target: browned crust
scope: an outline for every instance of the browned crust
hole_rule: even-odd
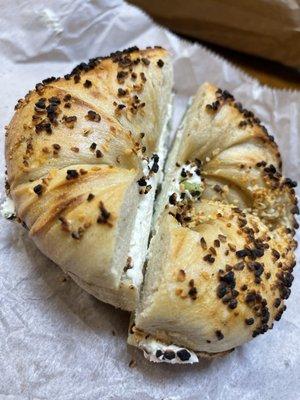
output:
[[[154,53],[157,54],[161,54],[162,57],[167,54],[167,50],[159,46],[150,47],[141,50],[136,46],[122,50],[114,52],[107,56],[98,57],[90,59],[87,63],[83,62],[74,67],[72,71],[62,77],[50,77],[43,80],[35,85],[35,90],[29,92],[25,95],[24,99],[19,99],[15,107],[15,111],[25,106],[25,104],[29,102],[33,93],[42,94],[42,91],[47,87],[56,87],[55,82],[62,81],[68,81],[76,75],[83,76],[88,72],[98,68],[110,70],[112,63],[122,62],[127,55],[131,55],[150,56]]]
[[[72,110],[62,108],[58,117],[59,125],[55,128],[55,124],[50,119],[48,111],[43,116],[43,110],[37,111],[39,115],[33,113],[37,103],[45,97],[47,103],[43,106],[44,110],[52,105],[48,101],[50,97],[56,96],[61,100],[61,107],[65,106],[61,99],[72,93],[72,104],[78,108],[79,120],[81,124],[87,116],[83,117],[82,112],[89,110],[95,114],[100,114],[99,118],[103,118],[107,125],[111,125],[110,137],[117,137],[116,128],[123,141],[128,141],[128,150],[136,151],[136,146],[139,150],[143,145],[137,146],[136,138],[119,122],[115,115],[106,112],[97,105],[103,96],[106,96],[106,92],[100,93],[94,84],[88,89],[84,87],[85,78],[91,85],[91,79],[99,77],[106,73],[111,76],[116,84],[117,71],[131,71],[131,64],[133,69],[136,60],[147,69],[146,63],[153,58],[156,62],[159,57],[163,58],[168,54],[166,50],[158,47],[139,50],[136,46],[122,51],[116,52],[107,57],[100,57],[92,59],[87,63],[82,63],[75,67],[70,73],[60,78],[50,77],[37,84],[35,90],[28,92],[24,99],[20,99],[15,107],[16,111],[6,131],[5,155],[8,173],[7,180],[7,191],[9,192],[10,186],[14,187],[23,182],[27,174],[31,180],[30,172],[32,165],[38,164],[44,165],[48,160],[45,154],[40,157],[41,150],[40,145],[36,146],[35,139],[35,130],[42,124],[41,131],[50,134],[55,129],[60,135],[64,131],[71,133],[62,124],[61,117],[64,113],[69,117]],[[81,85],[76,85],[76,80],[81,79]],[[99,148],[94,153],[98,152],[101,158],[101,152]],[[34,171],[34,179],[39,178]],[[35,121],[30,119],[35,116]],[[41,121],[36,119],[40,116]],[[82,93],[83,98],[78,94]],[[31,108],[26,108],[27,104]],[[38,154],[33,153],[38,150]],[[72,164],[77,164],[73,160]],[[113,93],[116,98],[117,94]],[[88,96],[84,97],[88,92]]]
[[[45,234],[51,227],[52,222],[62,213],[68,209],[72,207],[73,208],[82,203],[86,200],[86,195],[80,195],[63,201],[62,201],[54,206],[40,217],[38,219],[33,225],[30,230],[29,233],[31,237],[42,233]]]

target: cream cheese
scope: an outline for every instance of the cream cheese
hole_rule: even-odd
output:
[[[147,337],[143,338],[137,342],[136,342],[134,338],[129,341],[133,344],[137,346],[143,350],[144,357],[150,361],[158,363],[183,364],[191,364],[199,362],[199,360],[195,352],[192,351],[173,344],[167,345],[161,342],[156,340],[152,337],[147,335]]]
[[[162,191],[159,195],[156,202],[154,210],[153,226],[155,231],[155,227],[157,220],[163,209],[168,202],[168,197],[174,192],[178,191],[178,179],[175,178],[179,175],[179,169],[180,168],[175,167],[177,157],[180,149],[181,140],[183,135],[184,129],[184,124],[185,118],[191,103],[191,99],[188,103],[187,108],[182,118],[180,125],[175,134],[175,137],[171,137],[173,142],[171,151],[168,155],[167,161],[164,170],[164,183],[162,187]],[[174,172],[174,167],[176,168]]]
[[[133,285],[137,287],[141,285],[143,278],[143,265],[146,259],[149,235],[151,228],[155,193],[158,183],[162,181],[163,177],[163,167],[167,151],[166,146],[166,141],[169,131],[169,123],[171,119],[172,109],[172,98],[168,106],[165,121],[159,141],[156,154],[158,155],[159,159],[158,163],[159,167],[159,172],[150,177],[150,179],[146,183],[152,186],[151,190],[146,194],[142,194],[138,208],[130,242],[129,257],[131,257],[132,263],[132,267],[126,270],[125,274],[125,278],[130,279]],[[144,160],[143,165],[143,171],[144,175],[148,175],[154,161],[151,159],[148,161]]]
[[[16,217],[15,206],[13,200],[7,197],[6,197],[5,201],[1,204],[0,208],[0,212],[2,216],[3,217],[10,220],[14,219]]]
[[[132,281],[132,284],[138,287],[142,282],[143,278],[143,274],[142,272],[146,254],[147,250],[149,231],[150,233],[152,214],[152,208],[155,194],[155,190],[152,186],[152,189],[149,193],[145,195],[139,204],[130,242],[129,256],[132,260],[132,268],[127,269],[126,273],[126,277]]]

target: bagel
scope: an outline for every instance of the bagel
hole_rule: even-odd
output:
[[[168,123],[171,113],[173,74],[170,54],[160,47],[141,50],[135,47],[81,64],[62,78],[47,78],[16,104],[16,112],[7,128],[5,150],[7,169],[7,183],[8,207],[3,213],[9,220],[14,218],[28,230],[30,236],[40,250],[63,269],[78,285],[100,300],[132,313],[128,338],[128,343],[141,349],[149,360],[157,362],[194,363],[201,357],[212,358],[230,353],[234,348],[267,331],[281,318],[292,285],[296,243],[293,237],[298,226],[294,214],[299,213],[294,189],[296,183],[283,176],[280,154],[274,139],[254,114],[241,106],[229,92],[206,83],[201,86],[189,107],[177,132],[170,153],[165,145],[171,136]]]

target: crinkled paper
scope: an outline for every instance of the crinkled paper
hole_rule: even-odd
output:
[[[151,400],[229,400],[233,399],[254,400],[296,400],[300,398],[300,274],[296,267],[293,290],[281,322],[276,324],[272,331],[237,349],[227,357],[188,366],[157,365],[147,362],[139,351],[126,345],[128,315],[96,300],[67,279],[58,267],[39,252],[21,227],[2,219],[0,223],[0,400],[36,399],[65,400]],[[0,122],[2,134],[0,142],[1,184],[0,200],[4,200],[4,127],[10,120],[16,100],[21,97],[38,82],[47,77],[68,73],[76,64],[84,60],[130,46],[162,45],[170,50],[174,56],[176,98],[173,121],[174,130],[178,124],[188,98],[202,82],[209,81],[229,90],[247,107],[255,111],[279,143],[285,164],[285,171],[293,179],[300,181],[300,119],[299,115],[300,93],[275,90],[264,87],[222,59],[198,45],[186,42],[156,25],[141,11],[119,0],[87,1],[76,0],[2,1],[0,17],[0,51],[1,57]],[[136,362],[135,367],[128,367],[131,360]]]

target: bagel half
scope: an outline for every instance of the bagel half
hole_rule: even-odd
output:
[[[76,67],[71,73],[61,78],[50,78],[45,80],[18,102],[15,114],[7,129],[6,138],[7,186],[8,195],[14,202],[17,218],[29,230],[29,234],[41,251],[56,263],[82,287],[101,300],[126,310],[135,310],[139,286],[142,280],[142,268],[146,254],[155,192],[164,158],[164,144],[167,134],[167,123],[170,116],[172,81],[172,68],[168,52],[161,48],[139,49],[135,47],[121,52],[117,52],[108,57],[93,59]],[[137,232],[142,239],[138,241]]]
[[[148,252],[146,272],[140,301],[130,328],[128,342],[142,349],[146,357],[155,362],[186,363],[198,362],[198,357],[212,357],[226,354],[236,347],[273,328],[273,322],[279,320],[286,307],[283,301],[289,297],[295,263],[294,251],[296,244],[293,238],[297,225],[294,215],[298,210],[294,189],[295,183],[282,176],[280,154],[274,140],[253,114],[236,102],[231,94],[207,83],[201,86],[190,107],[179,130],[167,163],[162,191],[158,200],[154,223],[154,229]]]

